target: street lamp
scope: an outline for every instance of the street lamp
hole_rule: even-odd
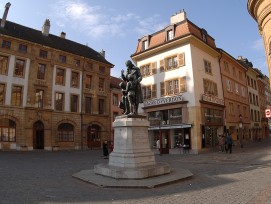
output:
[[[242,116],[240,113],[239,118],[239,133],[238,131],[239,135],[239,139],[241,147],[242,149],[243,147],[243,137],[242,133],[244,132],[242,132],[243,124]]]

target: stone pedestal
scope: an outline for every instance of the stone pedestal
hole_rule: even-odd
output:
[[[149,122],[145,116],[141,116],[137,115],[135,116],[118,116],[113,124],[114,130],[114,148],[113,152],[109,156],[109,164],[99,164],[94,166],[94,173],[115,178],[136,179],[146,178],[170,173],[170,168],[168,164],[164,163],[156,163],[154,153],[151,151],[149,142],[148,133]]]

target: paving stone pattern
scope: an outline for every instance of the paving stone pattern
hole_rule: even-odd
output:
[[[34,203],[41,204],[72,203],[85,204],[89,203],[94,204],[102,204],[106,203],[115,204],[176,204],[180,203],[199,204],[271,204],[271,137],[260,142],[248,143],[241,149],[238,145],[234,147],[232,154],[227,154],[214,149],[198,155],[156,155],[156,161],[169,163],[172,168],[180,166],[191,171],[194,175],[192,178],[172,184],[150,189],[112,188],[104,188],[95,186],[72,177],[73,174],[85,169],[91,169],[96,164],[109,162],[102,155],[102,150],[72,151],[60,151],[56,152],[40,151],[25,152],[11,151],[0,151],[0,204],[29,204]]]

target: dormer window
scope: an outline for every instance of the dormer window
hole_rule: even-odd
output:
[[[173,30],[169,30],[168,32],[167,30],[167,39],[168,41],[172,40],[174,36],[173,35]]]
[[[201,32],[202,36],[202,40],[206,43],[207,43],[207,31],[204,29],[202,29]]]
[[[146,40],[145,39],[142,43],[142,50],[144,50],[148,49],[148,41]]]
[[[150,36],[148,35],[146,36],[144,36],[141,40],[142,45],[141,50],[142,51],[144,51],[148,49],[149,48]]]

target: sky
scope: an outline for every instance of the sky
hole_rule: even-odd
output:
[[[62,32],[66,32],[66,38],[73,41],[86,45],[99,52],[105,50],[105,58],[111,63],[115,65],[111,70],[111,76],[120,77],[121,69],[125,69],[125,63],[136,50],[138,40],[145,35],[152,34],[164,28],[165,26],[170,24],[170,17],[181,10],[185,11],[188,19],[200,28],[204,28],[215,40],[217,48],[221,48],[234,57],[242,56],[252,62],[253,66],[261,70],[263,74],[269,76],[268,72],[265,52],[262,38],[258,31],[258,27],[256,22],[250,15],[247,10],[247,0],[135,0],[131,1],[127,0],[48,0],[44,1],[30,0],[10,0],[11,6],[8,13],[7,20],[35,29],[40,30],[46,18],[50,20],[51,25],[50,34],[58,35]],[[0,17],[2,18],[5,6],[8,1],[0,0]]]

